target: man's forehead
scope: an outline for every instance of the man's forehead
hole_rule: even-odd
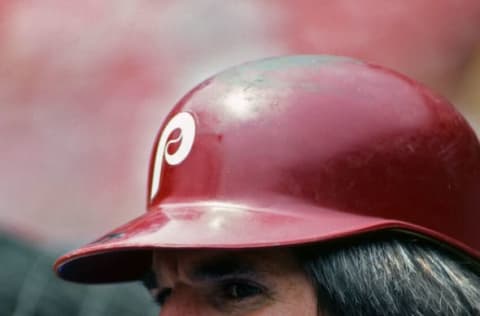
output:
[[[179,251],[156,251],[154,255],[154,268],[157,272],[181,272],[196,275],[201,272],[212,275],[216,274],[240,271],[244,271],[251,270],[257,263],[254,256],[247,252],[229,251],[214,251],[183,250]]]
[[[264,249],[262,250],[190,250],[158,251],[154,252],[153,268],[159,279],[165,282],[172,282],[172,279],[188,279],[188,281],[194,281],[217,280],[233,275],[254,276],[260,276],[265,273],[275,273],[275,267],[282,268],[294,260],[285,249]]]

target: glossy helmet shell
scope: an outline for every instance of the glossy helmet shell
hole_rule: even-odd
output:
[[[381,67],[346,58],[327,56],[288,56],[251,62],[229,69],[206,80],[183,97],[168,115],[160,130],[154,146],[150,171],[146,213],[88,245],[64,256],[56,262],[57,273],[63,278],[80,282],[106,282],[136,279],[149,267],[152,248],[213,248],[236,249],[295,245],[355,236],[369,232],[392,230],[417,234],[478,259],[480,247],[479,223],[480,219],[480,146],[474,133],[462,116],[445,100],[409,78]]]

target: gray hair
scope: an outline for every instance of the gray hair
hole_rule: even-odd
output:
[[[447,316],[480,315],[480,274],[474,270],[473,260],[458,257],[423,240],[396,236],[363,240],[351,244],[307,247],[294,250],[303,264],[303,268],[311,280],[317,292],[320,315],[339,316],[385,316],[426,315]]]

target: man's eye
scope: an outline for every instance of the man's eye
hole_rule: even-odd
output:
[[[154,297],[155,302],[160,306],[163,306],[166,301],[171,294],[172,293],[172,289],[171,288],[167,288],[158,292]]]
[[[224,284],[222,290],[224,298],[231,300],[236,300],[238,301],[256,296],[261,294],[265,291],[258,285],[252,284],[245,282],[233,282]]]

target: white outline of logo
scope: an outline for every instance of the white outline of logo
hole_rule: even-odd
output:
[[[196,128],[195,121],[191,113],[185,112],[181,112],[172,117],[163,130],[159,139],[154,160],[154,166],[152,175],[150,196],[149,199],[152,200],[155,195],[159,193],[161,182],[161,174],[164,161],[172,166],[178,165],[184,161],[188,156],[193,146]],[[172,144],[181,142],[177,150],[172,155],[168,151],[168,147]],[[168,139],[173,131],[177,130],[178,129],[181,131],[178,137],[167,142]]]

